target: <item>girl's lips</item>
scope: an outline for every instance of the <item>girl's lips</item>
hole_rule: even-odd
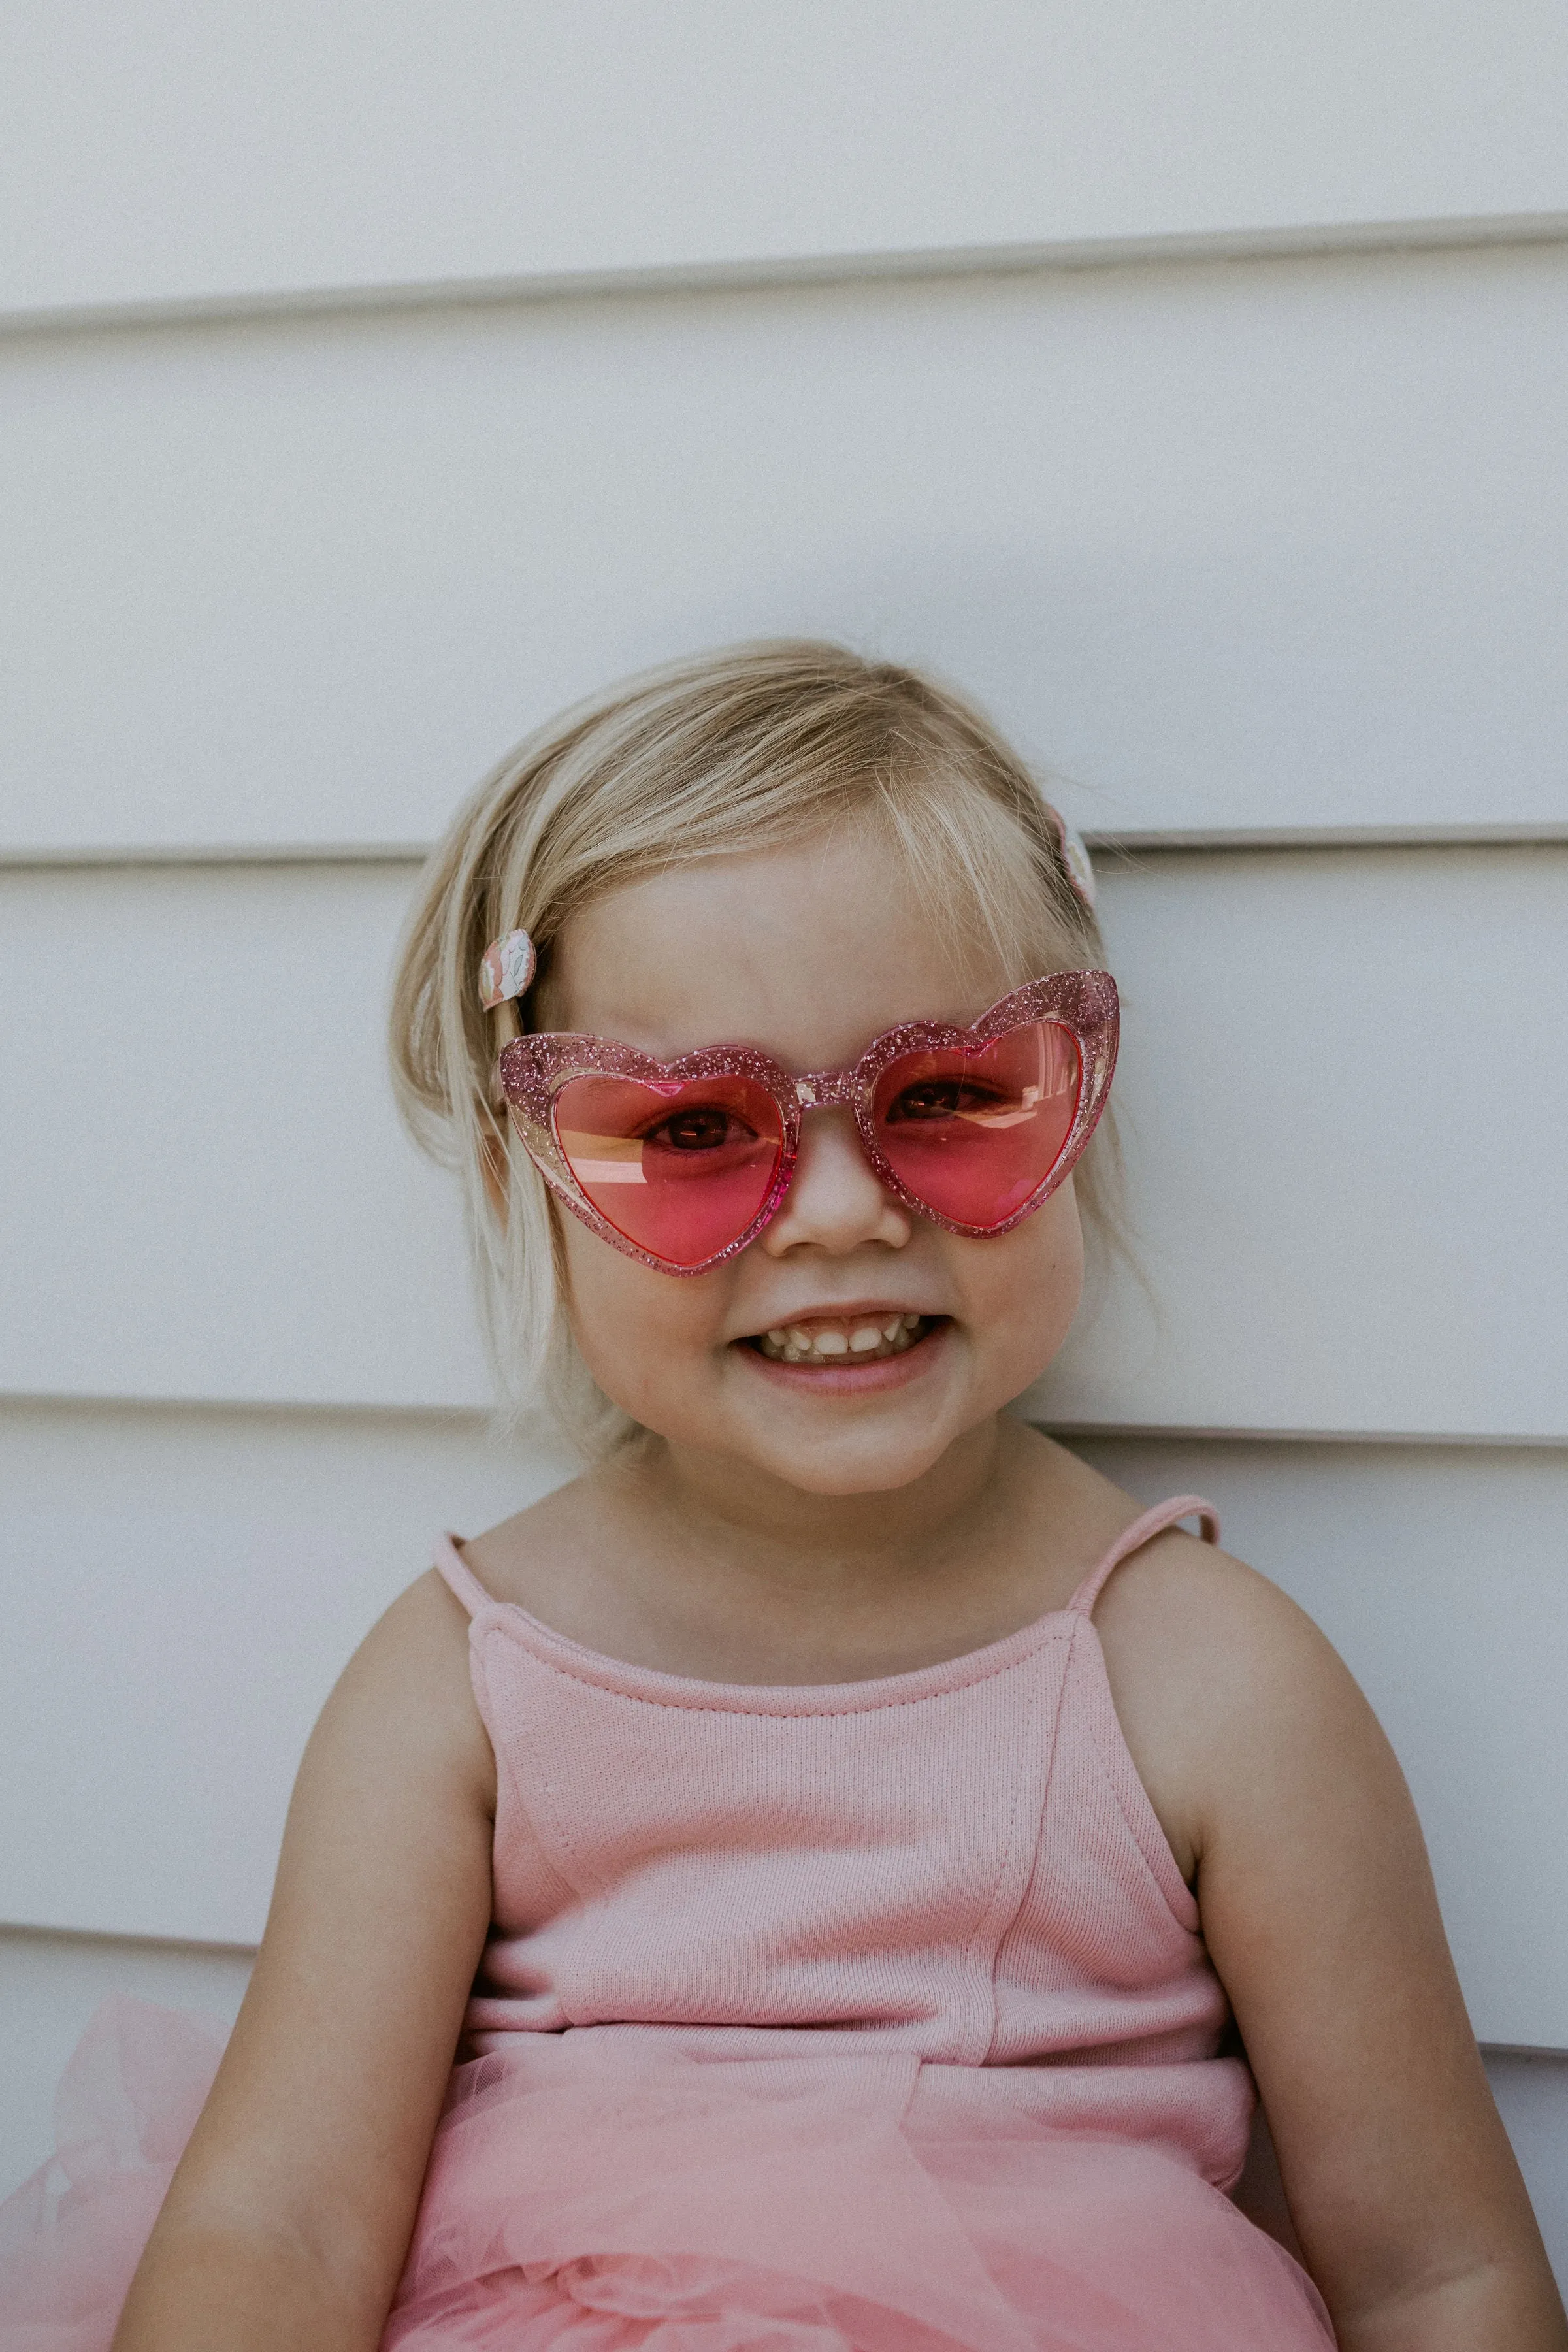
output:
[[[921,1334],[897,1352],[874,1356],[847,1354],[820,1360],[786,1361],[769,1355],[753,1343],[741,1342],[733,1351],[768,1381],[815,1395],[858,1396],[899,1388],[919,1378],[931,1368],[945,1342],[951,1323],[943,1318],[930,1320]]]

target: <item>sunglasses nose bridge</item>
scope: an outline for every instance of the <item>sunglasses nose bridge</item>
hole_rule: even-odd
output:
[[[857,1099],[856,1073],[852,1070],[808,1072],[795,1081],[797,1104],[801,1110],[843,1107],[853,1108]]]

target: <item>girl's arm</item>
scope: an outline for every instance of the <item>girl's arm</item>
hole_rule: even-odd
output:
[[[373,1632],[343,1675],[311,1737],[294,1792],[265,1940],[227,2053],[131,2289],[112,2352],[374,2352],[408,2245],[425,2166],[489,1916],[494,1762],[468,1689],[466,1626],[447,1589],[432,1575],[407,1591]]]
[[[1284,1594],[1237,1563],[1181,1537],[1104,1606],[1131,1706],[1154,1726],[1162,1755],[1182,1758],[1179,1774],[1206,1942],[1229,1994],[1265,2104],[1295,2228],[1346,2352],[1563,2352],[1568,2332],[1523,2185],[1488,2087],[1445,1939],[1420,1831],[1397,1763],[1365,1700],[1328,1642]],[[1134,1664],[1151,1639],[1162,1645],[1159,1687]]]

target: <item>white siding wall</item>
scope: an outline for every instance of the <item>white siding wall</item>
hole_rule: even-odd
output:
[[[731,1],[525,0],[335,0],[193,14],[177,0],[57,0],[49,9],[15,10],[6,27],[7,133],[1,186],[13,223],[0,298],[24,312],[238,299],[270,293],[763,268],[949,251],[1072,250],[1161,238],[1288,239],[1462,222],[1494,229],[1568,212],[1568,160],[1561,137],[1568,26],[1551,1],[1325,0],[1298,17],[1235,1],[973,0],[960,13],[924,0],[798,0],[786,11],[743,10]]]
[[[1297,25],[1230,4],[794,9],[352,5],[215,14],[72,1],[13,17],[0,172],[0,1526],[7,1636],[0,1659],[0,2189],[43,2153],[47,2084],[100,1992],[116,1987],[231,2010],[260,1920],[292,1763],[332,1674],[442,1525],[483,1525],[561,1474],[538,1444],[491,1442],[452,1204],[397,1133],[380,1063],[385,972],[419,844],[504,744],[564,698],[628,666],[725,636],[804,628],[932,663],[973,689],[1063,778],[1058,794],[1085,828],[1139,845],[1104,871],[1107,928],[1129,1002],[1121,1098],[1153,1310],[1123,1278],[1035,1404],[1140,1494],[1194,1484],[1222,1503],[1229,1538],[1312,1609],[1373,1694],[1415,1787],[1477,2029],[1498,2053],[1499,2094],[1568,2265],[1568,1780],[1561,1696],[1568,1657],[1568,1269],[1562,1010],[1568,998],[1568,483],[1560,412],[1568,363],[1568,35],[1545,5],[1328,6]]]
[[[29,849],[410,842],[429,837],[505,744],[563,701],[625,668],[728,637],[802,628],[893,646],[953,671],[1067,778],[1061,796],[1084,830],[1126,834],[1568,826],[1568,780],[1554,724],[1568,686],[1564,629],[1568,245],[632,295],[16,335],[0,355],[0,433],[15,571],[0,614],[10,661],[1,727],[11,844]]]

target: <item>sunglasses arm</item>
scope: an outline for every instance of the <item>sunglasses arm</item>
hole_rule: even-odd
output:
[[[489,1015],[497,1061],[493,1066],[490,1086],[490,1099],[493,1108],[500,1116],[501,1130],[505,1131],[509,1123],[506,1117],[506,1097],[499,1077],[499,1057],[508,1045],[523,1034],[516,1000],[509,1000],[496,1006]]]

